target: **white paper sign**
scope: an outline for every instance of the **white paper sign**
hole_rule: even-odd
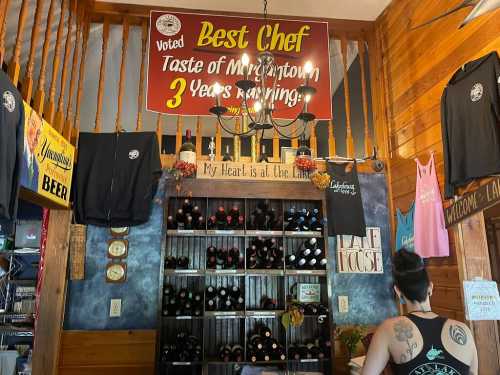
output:
[[[358,237],[350,235],[341,235],[337,236],[337,268],[339,273],[367,273],[378,274],[383,273],[383,264],[382,249],[381,232],[379,227],[366,227],[366,237]]]
[[[475,280],[473,281],[463,281],[464,288],[466,317],[467,320],[500,320],[500,298],[497,283],[493,281],[481,280]]]

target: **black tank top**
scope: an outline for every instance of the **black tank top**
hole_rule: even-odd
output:
[[[440,317],[429,319],[422,318],[415,315],[410,314],[406,317],[411,320],[417,327],[423,338],[423,347],[420,353],[413,359],[408,362],[400,364],[391,363],[394,375],[439,375],[443,374],[450,375],[469,375],[470,366],[465,364],[446,351],[441,339],[442,329],[447,319]]]

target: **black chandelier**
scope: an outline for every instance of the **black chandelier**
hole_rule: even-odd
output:
[[[248,116],[248,126],[243,126],[241,130],[236,129],[232,130],[224,119],[229,109],[221,103],[221,95],[224,88],[218,83],[213,84],[213,90],[215,97],[215,105],[208,110],[216,116],[219,124],[226,132],[234,136],[251,136],[262,130],[262,137],[265,130],[274,128],[280,137],[287,139],[304,139],[308,123],[316,118],[314,114],[309,111],[309,104],[316,90],[310,83],[314,65],[308,60],[304,66],[304,82],[296,89],[299,95],[299,101],[303,103],[301,110],[294,119],[286,123],[278,123],[272,114],[276,111],[274,100],[278,81],[278,67],[274,55],[269,51],[262,51],[257,56],[257,62],[254,70],[257,74],[257,81],[252,81],[249,76],[250,57],[245,52],[241,57],[241,64],[243,72],[243,79],[239,80],[234,84],[243,92],[240,106],[242,116]],[[298,122],[303,126],[297,128],[294,134],[286,135],[282,130]],[[252,106],[249,105],[249,92],[255,88],[255,100]],[[267,0],[264,0],[264,11],[263,16],[267,25]]]

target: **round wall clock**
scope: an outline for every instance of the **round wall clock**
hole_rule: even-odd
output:
[[[117,259],[122,259],[127,257],[128,253],[128,241],[126,240],[122,240],[114,239],[116,240],[112,240],[108,241],[108,258]]]
[[[110,229],[110,233],[115,237],[121,237],[127,235],[129,232],[129,227],[111,227]]]
[[[106,268],[106,281],[112,283],[121,283],[125,281],[126,279],[126,275],[127,265],[124,263],[108,263],[107,267]]]

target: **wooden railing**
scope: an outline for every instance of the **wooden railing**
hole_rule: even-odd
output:
[[[21,88],[24,100],[31,102],[34,93],[33,107],[50,123],[69,140],[76,145],[80,128],[81,107],[84,85],[90,22],[97,21],[103,23],[101,58],[99,73],[94,131],[103,132],[103,102],[108,64],[110,23],[122,25],[122,47],[119,83],[117,89],[116,116],[114,130],[122,131],[122,113],[124,90],[127,78],[136,73],[139,77],[139,84],[137,90],[137,115],[135,131],[144,130],[143,118],[145,87],[145,68],[148,26],[147,14],[137,15],[96,14],[89,7],[91,3],[74,0],[37,0],[31,37],[31,45]],[[350,30],[344,33],[336,31],[335,38],[339,39],[341,45],[346,121],[346,139],[341,141],[346,143],[346,156],[351,157],[362,154],[368,157],[372,152],[374,143],[369,126],[371,114],[368,109],[367,77],[365,62],[367,40],[364,29],[357,32]],[[349,69],[347,58],[348,43],[353,40],[357,42],[361,69],[362,107],[364,119],[363,152],[356,150],[351,122],[351,99]],[[8,67],[9,75],[14,83],[18,84],[21,71],[21,48],[27,20],[29,1],[23,0],[21,5],[16,40]],[[205,158],[201,148],[203,129],[212,128],[216,144],[216,160],[222,159],[222,132],[214,119],[198,117],[196,128],[196,148],[199,158]],[[130,27],[141,27],[142,55],[137,56],[139,71],[134,73],[126,65],[129,41]],[[180,148],[184,131],[184,120],[179,116],[175,121],[170,117],[158,115],[156,121],[156,131],[158,135],[160,150],[162,150],[162,136],[166,127],[176,126],[175,139],[175,151]],[[46,19],[38,85],[35,93],[33,80],[35,65],[37,40],[42,36],[42,10],[46,1],[51,1]],[[6,20],[11,0],[0,0],[0,61],[5,57],[5,44]],[[335,117],[328,122],[327,156],[334,157],[338,148],[335,133]],[[280,141],[278,133],[272,134],[272,150],[267,150],[273,161],[280,162]],[[309,142],[314,155],[318,156],[318,138],[316,132],[316,123],[311,123],[309,131],[310,137]],[[52,61],[48,67],[53,22],[58,22],[55,44],[52,51]],[[45,92],[46,71],[49,66],[52,71],[49,91]],[[161,157],[168,164],[175,159],[175,155],[166,155]],[[291,147],[299,147],[296,139],[291,141]],[[60,7],[59,20],[55,19],[56,9]],[[256,139],[255,146],[258,154],[260,140]],[[235,146],[239,146],[240,138],[235,138]],[[291,130],[292,134],[298,130],[292,125]],[[72,50],[75,51],[70,62],[70,55]],[[242,156],[241,161],[251,160]]]

